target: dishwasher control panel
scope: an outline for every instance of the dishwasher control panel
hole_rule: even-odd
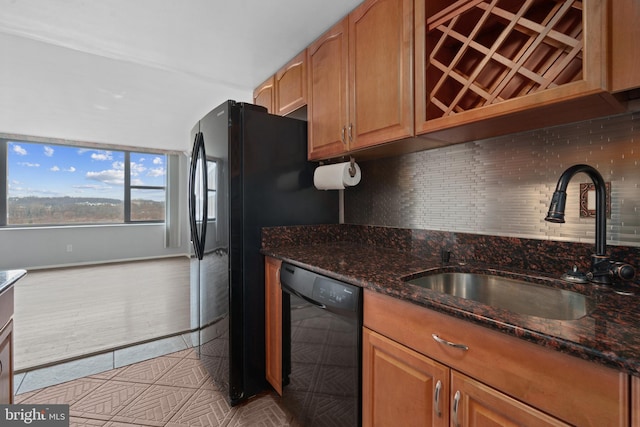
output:
[[[358,309],[358,297],[360,289],[350,285],[337,282],[321,276],[316,276],[313,289],[312,298],[316,301],[325,305],[342,310],[355,311]]]
[[[341,282],[336,280],[302,268],[286,263],[281,264],[280,279],[283,291],[293,294],[304,299],[308,302],[323,308],[330,310],[353,315],[360,313],[362,297],[360,287]]]

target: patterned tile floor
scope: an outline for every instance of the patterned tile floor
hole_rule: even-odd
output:
[[[187,426],[224,426],[228,427],[255,426],[294,426],[298,425],[280,405],[276,394],[267,392],[241,405],[230,407],[223,395],[219,393],[192,348],[152,359],[40,389],[20,394],[15,397],[15,403],[42,404],[70,404],[70,426],[102,426],[107,427],[140,426],[178,427]]]

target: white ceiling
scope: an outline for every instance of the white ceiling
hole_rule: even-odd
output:
[[[260,83],[358,4],[359,0],[0,0],[0,133],[26,135],[93,142],[185,151],[189,149],[189,131],[200,117],[226,99],[251,102],[253,88]]]

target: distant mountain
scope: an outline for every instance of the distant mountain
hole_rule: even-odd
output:
[[[49,224],[83,224],[124,223],[124,200],[109,198],[87,197],[9,197],[8,202],[8,225]],[[156,201],[135,199],[131,204],[131,221],[155,221],[164,219],[165,203]]]
[[[114,205],[123,204],[122,200],[110,198],[86,197],[72,197],[68,196],[62,197],[39,197],[32,196],[28,197],[12,197],[8,198],[9,204],[13,204],[26,206],[31,205],[48,205],[52,206],[76,204],[97,204],[95,205],[103,204]]]

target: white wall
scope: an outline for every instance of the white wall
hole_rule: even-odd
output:
[[[252,100],[252,88],[241,88],[213,83],[193,76],[103,57],[20,37],[4,34],[0,30],[0,54],[3,62],[0,70],[0,132],[4,133],[117,145],[184,151],[190,150],[189,131],[201,117],[226,100],[248,101]]]
[[[129,225],[73,227],[51,227],[27,229],[10,229],[0,230],[0,252],[2,256],[0,263],[0,269],[22,268],[27,269],[85,264],[134,259],[140,259],[183,254],[188,252],[188,242],[182,242],[181,246],[176,248],[164,248],[164,225]],[[67,245],[72,245],[72,252],[67,252]]]

